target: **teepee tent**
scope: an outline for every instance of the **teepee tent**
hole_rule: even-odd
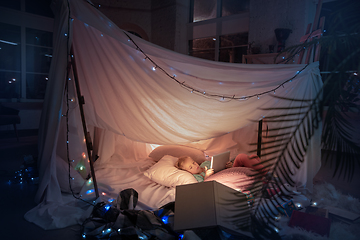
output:
[[[143,171],[151,165],[147,156],[155,145],[177,144],[190,146],[210,154],[231,149],[232,155],[249,150],[248,143],[257,140],[256,126],[258,120],[266,118],[264,108],[285,106],[289,103],[273,96],[290,97],[301,99],[311,99],[317,94],[322,84],[317,62],[307,65],[296,64],[254,65],[223,63],[204,60],[169,51],[124,32],[85,0],[58,0],[52,2],[55,16],[53,58],[45,98],[39,133],[39,161],[40,183],[36,198],[39,205],[25,215],[26,219],[46,229],[60,228],[79,223],[89,215],[89,206],[72,196],[71,192],[83,192],[83,187],[89,184],[90,162],[84,138],[83,125],[79,108],[79,100],[84,100],[85,132],[89,132],[93,141],[93,155],[100,156],[94,163],[96,178],[102,191],[115,194],[124,188],[131,187],[139,191],[139,200],[144,208],[156,208],[174,200],[175,191],[162,186],[156,186],[143,176]],[[304,165],[296,175],[299,186],[311,188],[312,179],[320,167],[320,127],[311,140]],[[79,87],[74,83],[75,78],[79,81]],[[76,69],[69,62],[76,62]]]

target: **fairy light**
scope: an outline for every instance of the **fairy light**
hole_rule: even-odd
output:
[[[290,82],[298,76],[309,64],[305,65],[302,69],[296,72],[293,77],[281,83],[276,87],[267,91],[246,96],[238,97],[234,95],[232,96],[226,96],[222,94],[212,93],[206,93],[206,91],[196,89],[185,83],[185,81],[180,81],[175,77],[178,77],[174,74],[169,74],[166,70],[161,67],[144,52],[135,42],[126,32],[123,32],[134,45],[136,49],[137,52],[141,52],[144,56],[143,61],[148,60],[153,64],[152,70],[155,71],[156,69],[160,69],[162,73],[163,73],[170,78],[176,82],[181,86],[191,91],[190,92],[190,93],[194,93],[200,94],[203,96],[209,97],[220,100],[221,101],[227,99],[232,100],[230,99],[237,100],[247,100],[251,98],[256,97],[260,100],[260,96],[271,93],[275,93],[275,89],[276,90],[282,86],[283,88],[286,83]],[[250,84],[255,85],[255,81]],[[219,82],[220,85],[224,83],[220,82]],[[170,69],[173,70],[172,66]]]

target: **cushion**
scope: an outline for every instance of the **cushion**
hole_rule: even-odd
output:
[[[179,145],[164,145],[156,148],[149,154],[149,158],[150,157],[156,161],[158,161],[164,157],[162,156],[168,155],[173,156],[178,158],[184,156],[188,156],[190,157],[198,163],[200,164],[206,160],[204,153],[204,152],[195,148]]]
[[[178,185],[188,184],[193,183],[197,183],[197,181],[193,175],[187,171],[181,170],[175,167],[175,163],[179,158],[168,155],[166,155],[160,159],[160,160],[147,170],[143,174],[155,182],[164,186],[171,187],[175,187]]]

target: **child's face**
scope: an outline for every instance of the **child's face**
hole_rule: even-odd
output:
[[[182,167],[182,169],[187,171],[193,174],[198,174],[202,172],[202,170],[197,162],[195,162],[192,158],[188,158],[183,162]]]

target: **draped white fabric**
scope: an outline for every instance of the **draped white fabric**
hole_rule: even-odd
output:
[[[89,129],[93,127],[103,129],[101,138],[96,146],[101,157],[96,164],[97,170],[102,171],[104,178],[110,172],[111,164],[122,164],[115,167],[125,169],[134,168],[133,176],[139,176],[139,163],[150,151],[149,144],[185,144],[194,146],[208,153],[219,152],[225,149],[235,149],[234,153],[248,149],[246,144],[256,139],[256,125],[252,122],[263,118],[270,114],[262,108],[287,106],[288,102],[273,97],[274,93],[260,94],[281,86],[275,91],[276,96],[310,99],[316,95],[322,84],[317,62],[308,66],[295,64],[283,65],[252,65],[223,63],[204,60],[176,53],[156,46],[134,36],[130,36],[140,49],[138,49],[125,33],[88,3],[82,0],[69,0],[71,21],[68,17],[68,1],[54,1],[55,22],[54,37],[54,52],[41,123],[39,146],[40,155],[39,164],[41,181],[36,199],[40,204],[25,215],[26,219],[35,223],[46,229],[62,227],[80,222],[83,212],[75,211],[70,218],[67,212],[67,219],[53,208],[69,206],[67,198],[62,197],[59,182],[68,180],[69,174],[60,172],[56,162],[60,159],[66,161],[64,137],[65,126],[60,114],[65,113],[66,99],[64,88],[66,80],[67,56],[67,47],[73,46],[81,92],[85,100],[84,108]],[[311,141],[306,162],[296,177],[299,185],[311,187],[313,178],[320,166],[320,127]],[[71,131],[75,134],[81,131],[81,123],[78,117],[70,121]],[[210,97],[209,94],[231,97],[259,95],[246,100],[223,99],[219,97]],[[82,148],[82,135],[78,134],[79,138],[70,144],[72,149]],[[179,81],[202,93],[193,92],[181,86],[174,78]],[[119,188],[132,186],[129,182],[122,182]],[[78,151],[71,150],[70,157],[74,158]],[[126,170],[126,178],[130,178],[132,171]],[[118,156],[119,161],[114,161],[114,155]],[[296,76],[291,82],[283,83]],[[71,24],[71,32],[66,28]],[[251,129],[252,136],[246,129]],[[162,190],[157,189],[159,196]]]

